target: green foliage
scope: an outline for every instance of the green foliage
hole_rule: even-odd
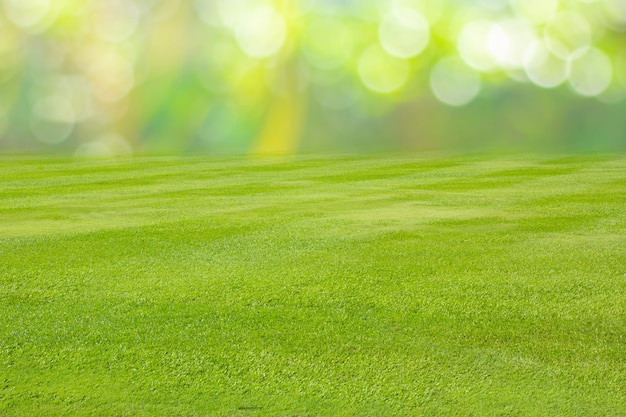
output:
[[[623,295],[626,290],[626,160],[622,157],[523,156],[353,157],[278,159],[211,159],[143,158],[119,160],[4,159],[0,165],[0,412],[4,416],[153,416],[621,416],[626,408],[626,315]]]
[[[577,151],[624,151],[626,147],[622,116],[626,111],[626,2],[622,0],[340,0],[2,0],[0,7],[0,153],[42,152],[81,156],[121,156],[133,153],[188,154],[318,153],[330,151],[415,150]]]

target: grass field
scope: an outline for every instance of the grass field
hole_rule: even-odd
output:
[[[626,416],[626,156],[501,155],[427,156],[423,155],[276,159],[209,158],[145,158],[105,160],[5,157],[0,160],[0,416]]]

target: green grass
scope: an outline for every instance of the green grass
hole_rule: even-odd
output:
[[[626,156],[475,156],[443,157],[350,157],[278,159],[198,158],[142,158],[119,160],[88,160],[5,157],[0,164],[0,416],[625,416],[626,408]]]

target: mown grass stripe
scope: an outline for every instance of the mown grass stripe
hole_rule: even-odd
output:
[[[0,415],[182,415],[186,416],[403,415],[621,416],[626,407],[622,386],[626,386],[626,203],[626,159],[622,156],[462,155],[454,156],[386,156],[278,159],[212,158],[132,158],[124,160],[14,159],[0,161],[0,393]]]

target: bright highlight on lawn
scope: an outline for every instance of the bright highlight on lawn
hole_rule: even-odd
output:
[[[148,158],[97,160],[2,157],[0,167],[0,416],[624,416],[626,403],[626,158],[622,156],[408,156],[404,155],[276,159],[214,158]]]

